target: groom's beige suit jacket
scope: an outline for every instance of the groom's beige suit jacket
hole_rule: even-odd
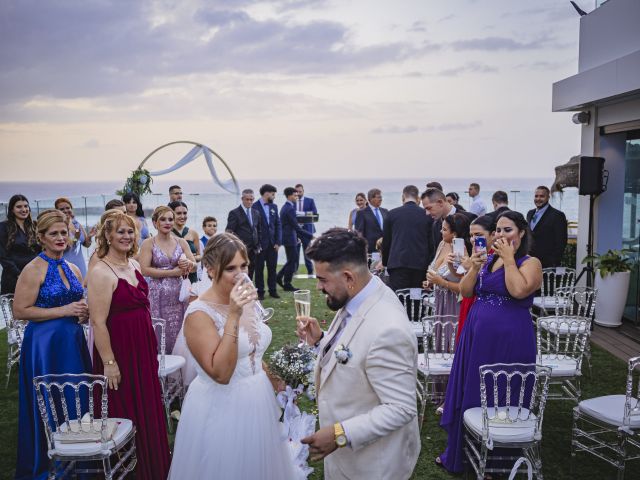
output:
[[[402,480],[411,476],[420,451],[420,441],[417,417],[416,386],[417,360],[417,341],[408,321],[406,313],[393,291],[377,278],[373,277],[374,289],[348,320],[347,325],[336,343],[349,349],[353,356],[344,364],[338,362],[332,348],[327,354],[329,358],[322,358],[322,352],[337,330],[342,308],[337,314],[319,346],[320,355],[316,369],[316,388],[321,428],[342,422],[350,445],[338,449],[324,459],[325,479]]]

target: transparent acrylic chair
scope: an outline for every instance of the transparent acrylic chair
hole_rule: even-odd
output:
[[[577,404],[580,400],[581,394],[582,361],[585,354],[586,347],[589,342],[591,332],[590,328],[591,322],[589,318],[578,316],[549,316],[538,318],[536,335],[537,339],[538,363],[551,369],[548,399],[567,400],[573,401]]]
[[[105,376],[85,374],[58,374],[39,376],[33,379],[39,410],[44,426],[48,446],[49,468],[48,478],[51,480],[71,475],[100,473],[106,480],[121,479],[134,470],[137,461],[135,439],[136,428],[130,419],[108,418],[107,380]],[[100,418],[94,416],[95,406],[99,406]]]
[[[509,474],[514,463],[520,456],[527,458],[533,466],[535,477],[542,480],[542,463],[540,453],[540,444],[542,437],[542,426],[547,394],[550,369],[536,364],[514,364],[494,364],[480,366],[480,386],[481,406],[466,410],[463,415],[465,431],[464,440],[464,449],[467,461],[474,471],[478,480],[491,473],[504,473]],[[506,456],[489,455],[494,448],[505,448],[521,450],[522,455]],[[505,465],[498,464],[488,465],[489,459],[493,462],[505,462]]]
[[[598,290],[594,288],[588,287],[574,286],[576,287],[562,287],[556,290],[555,296],[556,298],[556,308],[555,306],[556,315],[563,315],[580,316],[588,318],[592,322],[595,320],[595,312]],[[585,356],[589,370],[589,377],[591,377],[592,370],[590,341],[588,341],[585,350]],[[593,322],[589,327],[593,329]]]
[[[0,295],[0,310],[5,320],[7,331],[7,355],[5,388],[7,388],[10,380],[11,371],[13,366],[19,363],[21,347],[25,328],[29,322],[15,319],[13,313],[13,294]]]
[[[458,324],[458,317],[454,315],[430,315],[422,318],[423,329],[424,349],[422,354],[418,353],[418,372],[424,379],[424,389],[426,398],[434,402],[443,401],[446,388],[446,383],[450,374],[455,352],[455,342]]]
[[[169,433],[173,432],[173,426],[171,418],[171,404],[177,399],[181,407],[184,396],[184,385],[181,368],[187,363],[184,357],[176,355],[170,355],[166,354],[166,320],[159,318],[152,318],[152,323],[158,342],[158,355],[159,369],[158,373],[161,385],[162,393],[162,399],[166,416]]]
[[[626,462],[631,460],[640,459],[640,440],[638,436],[640,432],[640,384],[636,385],[634,396],[634,381],[638,383],[638,375],[633,373],[640,365],[640,356],[632,358],[628,361],[626,389],[625,395],[610,395],[598,397],[581,401],[573,410],[572,445],[571,449],[572,465],[578,452],[587,452],[609,463],[617,468],[617,480],[624,480]]]
[[[544,268],[542,271],[543,276],[540,293],[540,296],[535,296],[533,305],[539,309],[543,315],[549,315],[556,306],[556,302],[555,291],[559,288],[571,288],[575,286],[576,273],[575,269],[563,267],[554,267],[550,268]]]
[[[422,338],[423,334],[423,329],[422,318],[432,313],[434,302],[434,297],[432,292],[418,288],[408,288],[396,290],[396,295],[405,308],[408,318],[412,325],[414,332],[418,338]]]

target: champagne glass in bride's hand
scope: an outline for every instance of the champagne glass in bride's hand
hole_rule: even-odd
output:
[[[274,308],[264,308],[259,300],[255,300],[254,304],[254,308],[258,319],[266,323],[273,316],[274,312]],[[249,276],[245,273],[241,273],[237,278],[236,276],[236,281],[240,280],[242,281],[241,285],[249,285],[255,288]]]
[[[298,318],[299,317],[309,317],[311,305],[310,290],[298,290],[294,292],[294,301],[296,313],[296,323]],[[301,337],[298,347],[302,347],[307,341],[306,334],[305,332],[304,341]]]

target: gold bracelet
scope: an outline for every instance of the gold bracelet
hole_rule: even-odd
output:
[[[223,336],[226,335],[228,335],[233,337],[238,338],[238,335],[233,334],[231,333],[225,332],[224,331]]]

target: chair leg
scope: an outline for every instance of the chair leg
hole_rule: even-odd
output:
[[[113,474],[110,459],[110,457],[106,457],[108,458],[103,459],[103,466],[104,476],[105,480],[112,480],[113,478]]]
[[[626,451],[626,444],[627,436],[626,432],[622,431],[618,431],[618,452],[617,466],[618,470],[617,475],[617,480],[623,480],[625,475]]]
[[[533,467],[534,475],[538,480],[543,480],[542,466],[542,462],[540,452],[540,448],[538,442],[535,445],[531,447],[525,452],[525,456],[530,460]]]
[[[482,480],[484,479],[487,462],[488,456],[488,449],[485,441],[481,441],[481,449],[480,456],[478,464],[478,474],[477,476],[478,480]]]

